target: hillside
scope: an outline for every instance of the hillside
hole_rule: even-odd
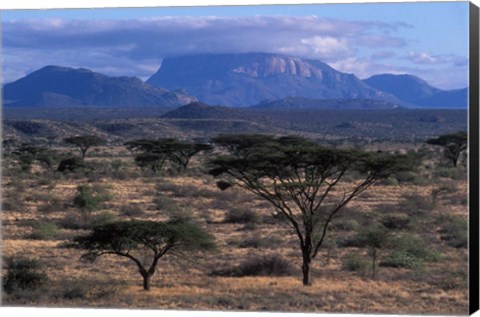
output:
[[[299,97],[287,97],[280,100],[264,101],[256,105],[249,108],[249,109],[262,110],[277,110],[281,109],[285,110],[290,109],[332,109],[343,110],[360,109],[369,110],[378,109],[376,110],[385,109],[399,109],[403,107],[400,105],[382,100],[362,99],[311,99]]]
[[[242,118],[243,116],[239,110],[224,106],[213,106],[207,105],[199,102],[195,102],[187,105],[182,106],[176,109],[170,111],[163,115],[162,118],[170,118],[193,119],[225,119]]]
[[[111,107],[131,107],[135,106],[152,107],[176,107],[194,101],[194,98],[181,93],[173,92],[163,88],[153,87],[134,77],[111,77],[85,69],[77,69],[55,66],[46,66],[14,82],[5,85],[3,91],[4,105],[8,107],[23,107],[27,106],[38,107],[73,107],[88,106]]]
[[[382,75],[376,75],[364,80],[365,83],[373,87],[391,94],[402,100],[415,104],[422,107],[437,108],[467,108],[468,89],[467,88],[455,90],[443,90],[433,87],[423,80],[417,77],[409,75],[380,74]]]

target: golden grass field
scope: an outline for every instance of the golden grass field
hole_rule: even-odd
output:
[[[466,314],[468,310],[468,253],[466,248],[457,248],[447,245],[441,238],[439,219],[447,214],[467,218],[467,206],[453,198],[467,196],[466,179],[454,180],[438,177],[425,184],[375,185],[347,206],[350,213],[377,219],[380,215],[394,212],[407,195],[415,195],[429,199],[432,189],[440,183],[454,184],[455,192],[441,197],[433,208],[417,219],[413,215],[414,228],[406,233],[420,236],[440,254],[440,260],[426,263],[419,269],[380,267],[376,278],[372,280],[368,273],[345,271],[341,264],[348,255],[354,254],[368,258],[366,248],[342,247],[331,244],[322,250],[313,263],[312,272],[313,286],[302,286],[300,269],[301,259],[297,241],[286,226],[272,217],[272,209],[267,203],[240,189],[234,188],[221,192],[215,185],[215,179],[198,171],[198,162],[194,162],[186,174],[161,177],[147,175],[134,166],[132,158],[127,155],[121,158],[124,163],[118,173],[99,173],[96,177],[80,175],[64,176],[35,167],[31,175],[14,174],[15,166],[5,166],[2,181],[2,200],[10,202],[2,212],[2,254],[4,258],[21,256],[38,259],[44,264],[50,282],[40,291],[3,294],[3,305],[15,306],[155,308],[163,309],[272,311],[417,314]],[[71,203],[78,185],[89,182],[101,185],[108,190],[110,197],[103,209],[93,214],[108,214],[116,219],[140,219],[165,220],[165,213],[153,202],[158,193],[174,202],[179,210],[187,210],[194,214],[199,224],[215,236],[219,248],[218,252],[197,254],[185,259],[171,257],[167,254],[161,261],[152,280],[152,289],[148,292],[142,290],[141,278],[132,262],[113,256],[105,256],[93,264],[79,261],[82,251],[61,247],[65,242],[88,231],[68,229],[59,226],[55,236],[47,239],[33,239],[29,236],[33,231],[32,222],[42,221],[59,223],[66,217],[77,212]],[[250,257],[276,253],[293,264],[296,273],[288,276],[232,277],[211,275],[211,271],[235,266]],[[255,211],[262,219],[252,226],[239,223],[224,223],[226,213],[233,208]],[[112,158],[107,155],[91,156],[88,160],[108,167]],[[339,240],[354,234],[353,230],[336,230],[328,234]],[[121,206],[134,205],[143,211],[134,215],[126,215]],[[240,245],[252,237],[262,242],[257,248]],[[53,198],[60,202],[59,207],[41,208]],[[380,257],[388,255],[389,250],[380,250]],[[125,154],[121,149],[114,149],[116,153]]]

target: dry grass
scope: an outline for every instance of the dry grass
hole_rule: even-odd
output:
[[[236,278],[213,276],[209,273],[216,269],[235,266],[251,255],[280,254],[291,261],[300,273],[300,255],[296,239],[285,225],[271,217],[273,210],[263,201],[237,188],[221,192],[216,188],[215,179],[205,176],[193,176],[145,177],[119,179],[106,176],[96,179],[96,183],[107,186],[112,197],[101,212],[109,213],[121,219],[138,218],[156,220],[165,219],[167,212],[157,208],[154,199],[159,193],[173,201],[176,209],[190,211],[202,226],[215,235],[220,249],[219,253],[207,254],[184,260],[166,256],[153,278],[151,292],[144,292],[141,287],[141,279],[133,263],[116,257],[103,257],[96,265],[79,261],[81,252],[60,247],[69,238],[86,231],[61,229],[60,240],[27,240],[32,229],[27,222],[42,220],[56,222],[77,211],[71,204],[77,185],[87,183],[87,178],[62,177],[51,181],[55,185],[29,186],[32,180],[23,178],[25,195],[39,198],[38,194],[50,194],[65,203],[65,209],[42,213],[37,209],[45,202],[38,200],[27,201],[23,210],[6,210],[2,212],[3,256],[24,256],[38,259],[45,264],[50,280],[47,289],[33,297],[5,296],[3,304],[75,307],[126,307],[174,309],[280,311],[362,313],[465,314],[468,308],[467,269],[466,262],[467,250],[449,247],[441,239],[435,219],[445,213],[463,217],[467,215],[467,207],[459,203],[451,203],[451,197],[440,197],[436,208],[430,211],[425,218],[415,219],[422,227],[421,234],[424,239],[433,243],[443,257],[440,262],[426,264],[422,271],[417,272],[405,269],[379,268],[377,280],[342,270],[342,260],[349,254],[366,255],[366,251],[355,248],[323,248],[312,267],[313,285],[307,288],[301,285],[300,274],[284,277],[246,277]],[[433,186],[405,184],[400,186],[375,186],[350,204],[348,212],[360,219],[373,221],[387,214],[401,212],[399,205],[409,193],[429,197]],[[224,223],[228,211],[236,208],[254,211],[259,215],[259,220],[252,229],[241,223]],[[2,178],[3,198],[13,194],[10,176]],[[467,196],[466,181],[456,181],[456,196]],[[143,212],[130,216],[124,214],[125,206],[134,204]],[[121,157],[127,172],[136,172],[131,157]],[[238,243],[252,237],[261,240],[262,246],[256,247]],[[336,239],[353,234],[348,230],[329,233]]]

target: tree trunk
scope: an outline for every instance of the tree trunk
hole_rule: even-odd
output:
[[[372,251],[372,279],[375,279],[376,260],[376,251],[375,247]]]
[[[150,289],[150,280],[152,275],[147,273],[148,274],[142,274],[143,280],[143,288],[145,291],[149,291]]]
[[[304,255],[303,258],[302,272],[303,274],[303,284],[304,286],[308,286],[311,285],[310,276],[310,263],[311,261],[307,255]]]

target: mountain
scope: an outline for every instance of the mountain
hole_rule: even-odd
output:
[[[363,99],[311,99],[299,97],[288,97],[278,100],[264,101],[256,105],[248,108],[254,110],[286,110],[309,109],[315,109],[319,110],[326,109],[336,109],[340,110],[347,109],[384,110],[387,110],[403,108],[403,107],[397,104],[381,100]]]
[[[315,99],[379,99],[400,102],[395,97],[369,86],[354,75],[342,73],[319,61],[302,59],[278,54],[256,53],[247,53],[243,54],[212,54],[194,55],[170,58],[165,58],[159,70],[146,81],[151,85],[165,87],[169,89],[184,89],[188,94],[196,96],[199,100],[208,104],[225,104],[235,106],[248,106],[255,105],[264,100],[275,100],[284,98],[288,96],[296,96]]]
[[[170,111],[163,115],[162,118],[177,119],[228,119],[241,118],[242,114],[239,110],[224,106],[212,106],[208,105],[198,102],[194,102]]]
[[[467,108],[468,92],[467,88],[455,90],[443,90],[433,87],[423,80],[417,77],[411,75],[378,74],[363,81],[370,86],[393,95],[400,99],[414,104],[421,107],[436,108]]]
[[[131,107],[135,106],[152,107],[175,107],[195,101],[195,99],[180,92],[173,92],[163,88],[154,87],[135,77],[111,77],[82,68],[77,69],[55,66],[46,66],[14,82],[4,85],[3,90],[4,106],[11,106],[66,107],[91,106],[114,107]]]

